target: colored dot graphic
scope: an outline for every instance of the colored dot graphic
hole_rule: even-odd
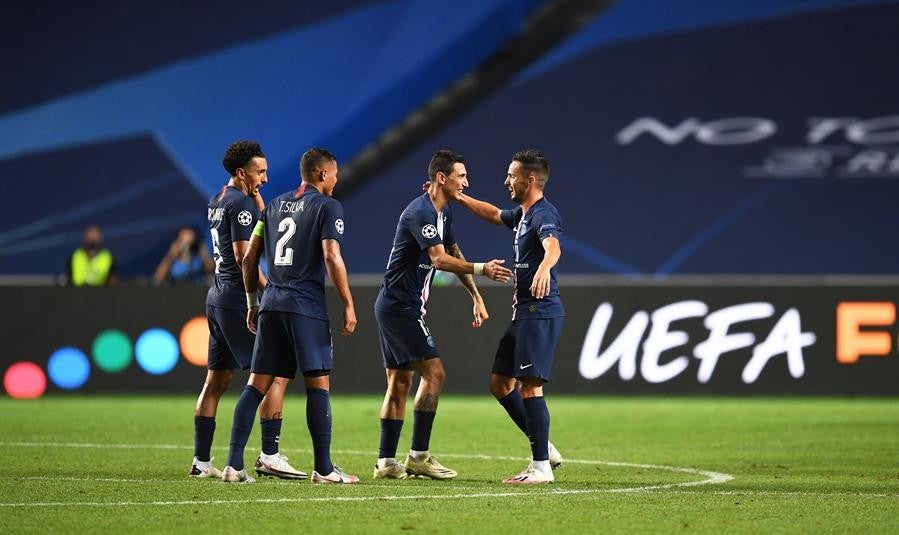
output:
[[[95,339],[92,345],[92,350],[93,360],[97,367],[108,373],[117,373],[122,371],[130,365],[133,357],[132,343],[130,338],[123,332],[118,330],[110,329],[101,332]]]
[[[195,317],[187,322],[182,329],[179,338],[181,352],[187,361],[196,366],[206,366],[208,359],[208,343],[209,335],[208,322],[205,317]]]
[[[122,373],[136,360],[141,370],[154,375],[162,375],[174,370],[181,354],[190,363],[204,368],[207,364],[209,331],[206,316],[197,316],[183,324],[177,339],[168,329],[152,328],[145,331],[134,341],[125,331],[108,327],[97,334],[90,347],[90,358],[83,350],[70,346],[61,347],[51,354],[45,368],[34,362],[22,361],[13,364],[3,373],[3,386],[8,396],[18,399],[30,399],[43,397],[50,385],[66,390],[75,390],[83,387],[90,377],[92,364],[99,370],[108,374]]]
[[[135,350],[136,359],[138,363],[146,372],[156,375],[164,374],[170,371],[177,362],[179,354],[178,344],[174,337],[166,330],[159,328],[155,328],[145,331],[137,340]]]
[[[57,387],[70,390],[79,388],[86,382],[90,374],[90,364],[86,355],[79,349],[72,347],[63,347],[54,352],[50,357],[47,368],[48,374],[51,380]]]
[[[43,370],[37,364],[30,362],[17,362],[8,368],[4,375],[3,381],[5,389],[9,396],[16,399],[33,399],[41,397],[46,390],[47,380]]]

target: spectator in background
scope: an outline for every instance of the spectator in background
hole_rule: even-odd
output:
[[[199,238],[196,231],[191,226],[184,226],[179,229],[176,237],[156,269],[153,279],[155,284],[159,285],[168,284],[194,284],[201,285],[206,284],[207,277],[214,270],[214,263],[205,246]]]
[[[96,225],[90,225],[85,229],[82,246],[75,250],[69,260],[67,270],[68,284],[75,286],[104,286],[116,282],[114,257],[111,252],[103,246],[103,237],[100,227]]]

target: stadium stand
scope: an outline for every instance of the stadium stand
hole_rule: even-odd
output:
[[[763,0],[666,2],[621,0],[539,58],[509,74],[507,82],[458,108],[454,115],[403,147],[343,197],[348,217],[346,260],[353,273],[381,273],[396,212],[418,189],[429,154],[442,145],[464,153],[469,159],[473,192],[498,204],[505,200],[502,181],[509,154],[528,145],[542,149],[554,163],[550,197],[564,210],[567,230],[564,273],[668,274],[699,273],[885,274],[899,272],[899,254],[887,244],[899,216],[892,208],[899,178],[899,121],[892,98],[899,86],[899,71],[883,67],[882,57],[898,57],[893,31],[899,3],[881,0]],[[236,138],[259,138],[268,153],[272,178],[265,195],[273,195],[296,183],[296,159],[308,145],[328,145],[346,165],[393,133],[391,128],[417,113],[457,81],[483,67],[529,30],[530,21],[565,1],[497,0],[455,2],[451,16],[425,0],[290,3],[262,3],[254,13],[239,12],[245,32],[221,32],[236,12],[187,9],[176,22],[166,9],[47,8],[39,3],[15,6],[17,32],[7,32],[6,71],[19,73],[19,83],[4,85],[0,119],[0,167],[16,198],[0,224],[0,273],[55,273],[86,223],[100,223],[117,255],[121,275],[151,274],[170,234],[181,224],[196,222],[196,209],[225,180],[219,162],[223,148]],[[463,216],[456,223],[466,253],[476,257],[505,252],[508,235]],[[156,43],[150,30],[170,21],[170,36]],[[57,28],[62,19],[80,23]]]
[[[91,21],[81,33],[56,32],[42,5],[19,6],[15,35],[32,34],[42,36],[8,48],[22,51],[9,68],[19,68],[29,83],[41,88],[32,92],[7,86],[3,91],[29,94],[5,99],[0,124],[0,171],[5,177],[20,176],[22,158],[32,157],[47,166],[63,161],[55,153],[69,153],[101,143],[143,137],[156,146],[156,155],[119,162],[116,180],[96,184],[108,195],[116,194],[112,184],[132,184],[161,154],[180,175],[177,191],[189,192],[182,201],[198,210],[195,195],[209,196],[226,178],[219,162],[225,146],[238,138],[257,138],[268,151],[271,180],[266,193],[271,196],[296,184],[298,156],[310,145],[326,145],[343,159],[349,157],[456,77],[477,66],[520,29],[523,19],[541,2],[534,0],[471,0],[454,3],[451,14],[436,9],[430,1],[381,2],[305,2],[301,9],[291,2],[259,5],[257,14],[229,11],[206,18],[209,10],[185,10],[171,31],[176,37],[159,49],[149,35],[170,12],[152,7],[107,10],[102,6],[79,6],[77,16]],[[122,258],[121,274],[150,273],[150,259],[161,257],[165,245],[150,246],[136,234],[127,231],[132,221],[162,217],[156,202],[129,203],[127,220],[85,207],[82,218],[68,222],[77,229],[92,221],[102,224]],[[28,236],[50,245],[1,268],[6,273],[47,273],[46,257],[63,258],[75,242],[48,229],[54,235]],[[94,180],[88,170],[48,166],[21,191],[25,198],[62,189],[60,182]],[[48,204],[19,203],[0,226],[0,232],[23,240],[21,226],[53,214]],[[248,21],[241,38],[215,37],[235,15]],[[53,198],[58,203],[89,207],[97,192],[78,193]],[[185,219],[176,217],[157,226],[160,236],[171,235]],[[71,52],[86,69],[71,68],[59,53],[73,41]],[[67,17],[67,8],[56,7],[51,12],[61,19]],[[107,24],[116,28],[107,36],[97,30]],[[287,15],[269,29],[268,24],[280,14]]]

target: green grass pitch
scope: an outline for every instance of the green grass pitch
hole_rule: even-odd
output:
[[[357,486],[322,486],[264,478],[254,485],[231,485],[186,477],[192,454],[192,396],[56,396],[34,401],[0,400],[0,467],[0,533],[107,532],[123,533],[242,532],[271,533],[449,533],[776,532],[899,533],[899,399],[548,397],[552,416],[551,437],[566,459],[553,484],[519,489],[499,482],[524,467],[529,452],[527,442],[491,397],[446,396],[441,401],[430,450],[460,475],[455,481],[375,481],[370,477],[377,452],[379,397],[336,395],[332,398],[334,423],[333,459],[363,480]],[[302,394],[293,391],[287,402],[281,444],[294,466],[311,472],[311,455]],[[213,452],[219,467],[226,458],[235,387],[221,403]],[[246,461],[251,465],[259,451],[258,429],[250,439]],[[401,440],[401,454],[409,447],[411,413]]]

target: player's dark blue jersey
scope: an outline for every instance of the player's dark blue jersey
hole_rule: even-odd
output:
[[[432,265],[427,250],[431,246],[443,244],[447,249],[455,244],[452,209],[448,204],[439,215],[426,192],[411,202],[400,216],[388,262],[384,280],[375,304],[376,309],[385,313],[413,318],[420,318],[426,314],[425,308],[434,274],[436,270]]]
[[[207,304],[223,308],[246,309],[245,291],[238,259],[234,257],[233,242],[249,240],[256,222],[260,215],[252,198],[233,186],[224,186],[221,191],[210,199],[208,206],[208,221],[213,244],[213,256],[215,263],[214,281],[207,294]]]
[[[260,311],[277,311],[294,313],[328,321],[324,287],[325,268],[322,241],[328,239],[340,240],[344,232],[343,208],[340,202],[321,193],[316,189],[303,184],[299,189],[285,193],[274,199],[268,204],[263,216],[265,250],[268,273],[268,285],[263,294]]]
[[[558,289],[555,266],[550,271],[550,289],[548,295],[541,299],[534,298],[530,291],[534,276],[545,255],[542,240],[551,236],[559,239],[562,233],[562,221],[558,211],[550,202],[543,197],[533,205],[522,218],[522,207],[501,211],[501,219],[509,227],[515,230],[514,253],[515,294],[513,300],[513,319],[544,318],[561,317],[565,315]]]

